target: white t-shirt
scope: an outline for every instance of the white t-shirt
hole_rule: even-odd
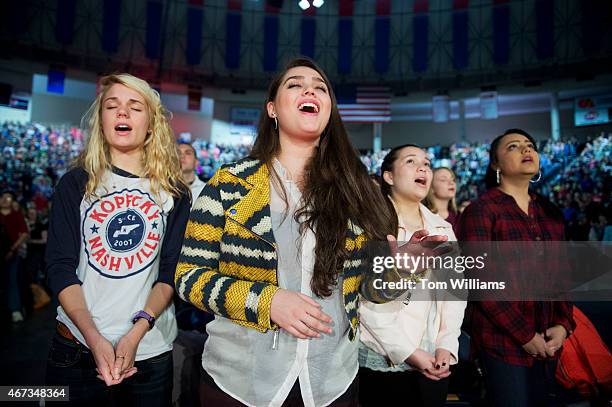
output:
[[[71,284],[81,284],[87,307],[99,332],[114,345],[132,328],[132,316],[144,307],[155,282],[162,282],[172,285],[174,273],[189,212],[189,201],[186,196],[176,199],[163,191],[158,202],[151,193],[149,179],[140,178],[119,169],[105,173],[96,198],[84,199],[84,186],[87,181],[87,174],[81,169],[74,169],[66,174],[58,184],[54,196],[49,233],[47,257],[50,286],[57,293]],[[172,303],[158,316],[154,327],[146,333],[137,350],[136,360],[144,360],[170,350],[178,332]],[[66,325],[77,339],[85,345],[83,336],[60,305],[57,319]]]

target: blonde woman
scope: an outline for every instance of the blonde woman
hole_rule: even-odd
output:
[[[444,167],[439,167],[433,170],[433,177],[431,187],[424,202],[428,209],[441,217],[452,225],[456,224],[458,216],[458,212],[455,198],[456,192],[456,177],[454,173],[450,168]]]
[[[172,389],[172,344],[177,332],[172,302],[174,273],[189,212],[190,202],[188,188],[183,184],[175,141],[159,96],[145,81],[127,74],[102,77],[100,91],[88,113],[88,141],[74,168],[62,177],[55,191],[49,229],[46,259],[50,286],[59,299],[56,333],[51,342],[46,374],[46,384],[70,386],[70,403],[77,405],[170,405]]]

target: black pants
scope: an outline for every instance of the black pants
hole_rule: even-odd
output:
[[[554,399],[555,373],[558,361],[553,359],[545,360],[536,360],[532,367],[513,365],[481,352],[481,359],[485,375],[485,381],[487,389],[487,397],[491,406],[500,407],[537,407],[556,406],[561,405]]]
[[[436,407],[445,405],[448,389],[449,378],[436,381],[427,378],[420,373],[415,371],[397,372],[384,372],[376,371],[361,367],[359,371],[360,382],[359,393],[360,405],[363,407],[401,405],[398,400],[406,400],[402,405],[411,406]]]

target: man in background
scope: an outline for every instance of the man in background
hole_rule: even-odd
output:
[[[190,144],[182,143],[178,145],[181,168],[184,180],[190,187],[192,195],[192,202],[191,208],[192,210],[198,197],[205,185],[205,183],[198,178],[195,172],[198,161],[195,148]]]
[[[201,357],[206,337],[205,326],[207,322],[213,319],[212,315],[208,314],[181,300],[175,294],[176,317],[179,330],[178,335],[173,345],[174,383],[173,392],[173,406],[187,406],[196,404],[199,397],[199,382],[201,363]],[[182,142],[178,147],[181,167],[184,181],[190,186],[192,197],[191,210],[205,185],[198,177],[195,172],[198,162],[196,151],[192,145]]]

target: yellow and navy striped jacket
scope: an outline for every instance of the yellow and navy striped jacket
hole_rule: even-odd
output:
[[[239,324],[262,332],[277,328],[270,319],[271,299],[278,289],[276,244],[273,233],[270,212],[270,188],[268,167],[259,160],[248,157],[235,163],[224,166],[218,170],[198,197],[187,225],[184,241],[175,276],[175,286],[180,297],[201,309],[229,319]],[[363,272],[366,236],[356,224],[348,222],[345,244],[351,256],[344,262],[342,287],[345,309],[351,328],[349,334],[351,341],[356,336],[358,322],[358,294]]]

